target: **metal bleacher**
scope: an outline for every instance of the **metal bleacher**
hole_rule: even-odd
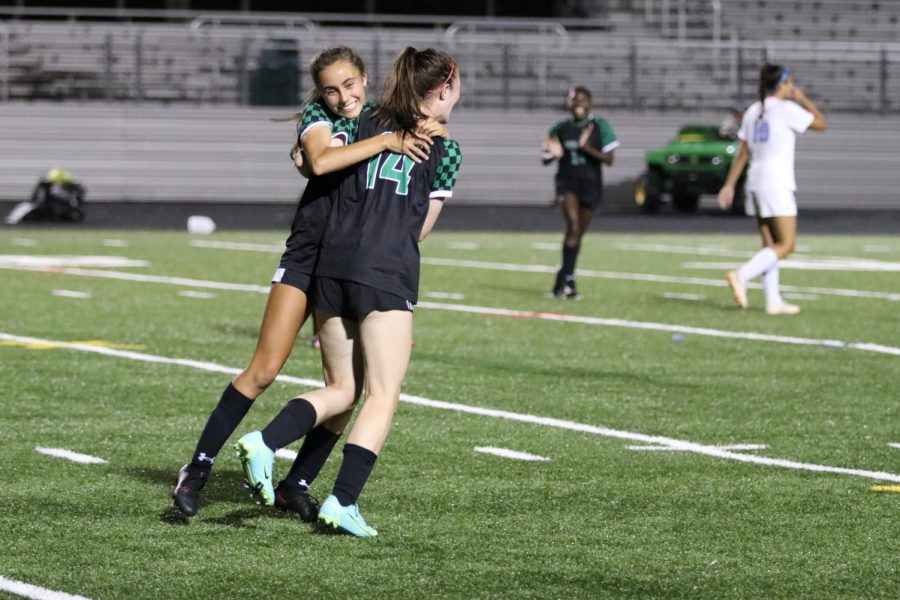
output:
[[[457,196],[461,202],[544,203],[552,197],[552,176],[535,158],[535,145],[550,124],[562,116],[566,90],[577,83],[592,88],[599,112],[609,117],[623,142],[607,181],[626,185],[642,170],[644,149],[665,141],[686,120],[718,122],[726,108],[754,100],[759,65],[766,60],[791,64],[802,86],[830,116],[841,113],[865,123],[866,135],[847,135],[841,155],[900,128],[900,44],[894,41],[897,1],[857,3],[881,16],[874,42],[857,33],[869,17],[831,0],[764,1],[760,0],[638,0],[619,3],[601,19],[561,20],[474,20],[410,18],[402,23],[366,18],[279,15],[177,14],[168,18],[131,12],[125,19],[95,18],[89,9],[63,19],[35,18],[0,9],[0,126],[5,144],[0,147],[0,199],[21,199],[49,166],[64,165],[86,181],[92,201],[294,201],[303,184],[285,161],[292,139],[291,125],[270,120],[293,113],[310,87],[307,63],[321,48],[338,43],[352,44],[367,61],[373,97],[399,48],[438,46],[451,52],[461,65],[464,93],[452,127],[465,149],[464,173]],[[894,202],[892,172],[877,155],[866,154],[874,191],[868,197],[854,196],[859,207]],[[296,81],[280,104],[264,96],[280,79],[260,79],[269,59],[288,58]],[[828,160],[812,185],[823,184],[818,197],[823,204],[843,202],[841,162]],[[835,36],[813,27],[819,9]]]
[[[895,0],[856,0],[852,2],[836,0],[727,0],[722,2],[724,20],[740,39],[761,39],[793,41],[800,40],[843,42],[900,42],[900,3]]]

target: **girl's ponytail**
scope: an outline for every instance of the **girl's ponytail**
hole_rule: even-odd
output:
[[[420,102],[445,84],[452,85],[457,68],[451,57],[442,51],[430,48],[423,50],[407,47],[398,55],[386,80],[381,104],[372,114],[381,128],[395,127],[405,135],[413,132],[420,120],[425,118],[420,109]]]
[[[762,66],[760,73],[758,92],[761,108],[759,118],[761,120],[764,114],[766,97],[775,91],[780,83],[784,80],[785,67],[768,63]]]

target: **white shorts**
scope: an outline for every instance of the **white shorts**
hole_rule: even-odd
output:
[[[754,191],[746,190],[745,211],[747,215],[763,218],[789,216],[797,216],[797,209],[795,192],[791,190],[768,190]]]

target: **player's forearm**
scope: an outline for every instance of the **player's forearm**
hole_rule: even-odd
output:
[[[419,242],[423,241],[428,236],[436,222],[442,209],[444,204],[444,200],[431,199],[429,202],[429,206],[425,221],[419,236]]]
[[[388,149],[388,137],[379,135],[346,146],[326,147],[312,156],[308,150],[306,156],[310,171],[315,175],[320,175],[337,171],[366,160]]]
[[[584,146],[580,148],[583,153],[597,161],[605,164],[609,166],[613,165],[613,152],[604,152],[591,146]]]
[[[738,155],[732,163],[727,176],[724,186],[727,187],[734,188],[748,161],[748,153],[746,143],[742,142],[739,149]]]

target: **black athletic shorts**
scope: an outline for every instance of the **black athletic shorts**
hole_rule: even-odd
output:
[[[309,295],[311,291],[312,275],[294,264],[290,263],[282,262],[272,276],[272,283],[280,283],[292,286]]]
[[[581,207],[586,209],[593,210],[599,205],[602,197],[602,181],[597,179],[577,178],[556,178],[556,192],[558,197],[566,193],[571,193],[575,194]]]
[[[359,322],[369,313],[375,311],[379,312],[396,310],[413,311],[415,305],[405,298],[362,284],[347,280],[318,276],[313,281],[313,294],[315,308],[329,315],[335,315],[348,320]]]

